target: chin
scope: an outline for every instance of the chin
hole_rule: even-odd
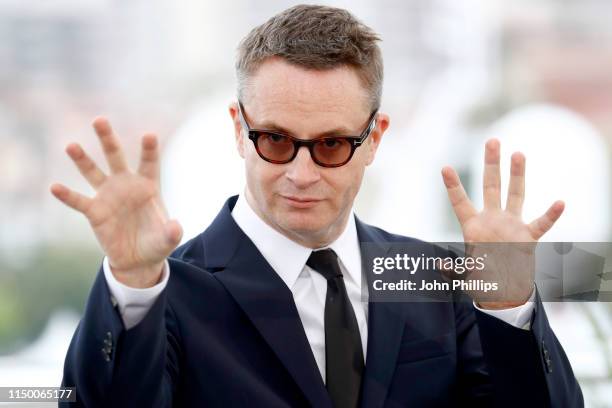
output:
[[[325,216],[313,211],[296,212],[295,210],[282,213],[280,218],[279,223],[284,229],[298,233],[314,233],[326,230],[331,222]]]

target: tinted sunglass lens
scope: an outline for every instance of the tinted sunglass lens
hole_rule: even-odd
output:
[[[278,162],[285,162],[290,160],[294,153],[294,146],[293,141],[286,136],[272,133],[260,133],[257,142],[259,151],[266,159]]]
[[[352,149],[351,143],[348,140],[340,138],[327,138],[318,142],[314,145],[313,152],[317,161],[324,165],[337,165],[345,162],[350,156]]]

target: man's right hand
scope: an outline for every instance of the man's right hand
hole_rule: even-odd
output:
[[[97,191],[95,197],[89,198],[60,184],[52,184],[51,191],[54,196],[68,206],[85,215],[89,221],[100,245],[107,256],[114,276],[122,283],[130,287],[145,288],[153,286],[159,282],[166,257],[174,250],[181,240],[182,229],[178,221],[169,219],[160,195],[160,163],[157,137],[152,134],[143,135],[140,163],[137,172],[133,172],[128,168],[121,146],[108,121],[104,118],[98,118],[93,121],[93,126],[98,136],[111,172],[106,175],[85,152],[79,144],[74,143],[67,146],[66,151],[88,183]]]

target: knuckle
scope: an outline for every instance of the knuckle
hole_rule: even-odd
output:
[[[92,160],[83,160],[82,163],[82,169],[86,172],[90,172],[94,171],[96,167]]]

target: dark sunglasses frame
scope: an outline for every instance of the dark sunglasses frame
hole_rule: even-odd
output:
[[[262,129],[252,129],[247,122],[243,113],[244,109],[241,101],[238,101],[239,111],[239,118],[243,127],[248,133],[248,138],[253,142],[259,156],[265,161],[276,164],[285,164],[290,162],[295,159],[300,147],[304,146],[309,149],[312,160],[318,165],[324,167],[339,167],[344,165],[350,161],[356,149],[361,146],[374,129],[376,124],[376,117],[379,110],[374,110],[371,114],[366,127],[360,136],[326,136],[309,140],[296,138],[290,135],[281,132]],[[264,156],[260,150],[258,144],[258,139],[263,133],[276,135],[288,138],[293,143],[294,149],[293,155],[289,159],[280,161],[270,159]],[[351,151],[347,159],[343,162],[335,164],[325,163],[318,161],[314,152],[314,148],[317,143],[324,142],[328,140],[337,140],[339,139],[347,141],[351,147]]]

